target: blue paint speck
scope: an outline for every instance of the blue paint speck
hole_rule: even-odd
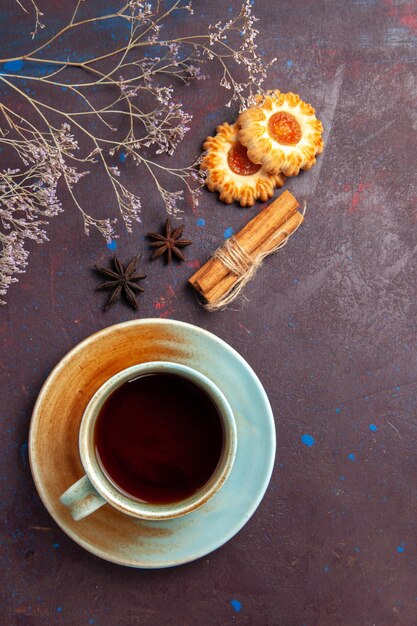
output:
[[[338,406],[335,410],[335,413],[338,414],[339,414],[341,410]]]
[[[292,67],[293,65],[293,61],[291,60],[287,60],[287,65],[288,67]]]
[[[123,152],[122,151],[119,155],[119,160],[122,164],[123,163],[125,162],[127,158],[127,154]]]
[[[113,239],[111,241],[106,244],[107,248],[110,250],[116,250],[117,248],[117,241]]]
[[[229,228],[226,228],[223,234],[224,234],[224,238],[227,239],[231,237],[232,236],[234,231],[232,227],[227,227]]]
[[[406,544],[402,544],[398,546],[397,545],[396,551],[399,553],[403,553],[405,551],[405,547],[403,546]]]
[[[241,602],[235,599],[231,599],[230,603],[235,612],[238,613],[241,611],[242,606]]]
[[[21,461],[24,467],[26,468],[28,464],[28,444],[29,443],[25,442],[20,446],[20,455]]]
[[[328,565],[325,565],[323,568],[323,570],[325,573],[329,572],[329,568],[330,569]]]
[[[95,622],[96,621],[92,618],[89,618],[88,623],[90,624],[94,624]]]
[[[60,607],[57,607],[56,611],[59,613],[62,612],[63,608],[62,610],[62,607],[58,606]]]
[[[339,480],[344,481],[345,480],[345,476],[341,475],[340,477],[339,475]]]
[[[13,73],[18,71],[22,69],[24,64],[22,60],[12,60],[7,62],[2,66],[5,71]]]
[[[355,461],[356,458],[354,453],[351,453],[348,455],[348,459],[352,461]]]
[[[203,218],[198,218],[196,221],[197,226],[200,227],[204,227],[206,223],[205,219]]]
[[[378,427],[374,424],[369,424],[369,430],[373,432],[376,432],[378,429]]]
[[[307,446],[310,447],[314,445],[315,443],[315,439],[312,435],[308,434],[303,434],[301,438],[302,443]]]
[[[55,543],[54,545],[53,543],[53,548],[57,549],[58,547],[59,549],[60,545],[59,543]]]
[[[296,324],[294,320],[292,315],[289,315],[287,324],[289,328],[293,328],[296,327]]]
[[[357,545],[354,549],[354,550],[356,553],[360,553],[360,549]]]

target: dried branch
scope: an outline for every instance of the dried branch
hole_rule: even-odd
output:
[[[246,0],[239,15],[210,27],[206,34],[191,34],[185,37],[162,39],[161,28],[175,10],[193,15],[191,4],[178,0],[166,11],[158,1],[131,0],[123,3],[118,11],[102,15],[80,17],[87,3],[78,0],[70,21],[57,33],[28,53],[0,61],[0,83],[17,97],[15,110],[0,100],[0,145],[12,151],[21,165],[14,170],[3,170],[0,174],[0,220],[4,232],[0,232],[0,294],[4,294],[17,273],[24,271],[28,255],[23,246],[26,238],[45,241],[47,220],[63,210],[56,194],[58,179],[63,179],[76,206],[83,216],[85,233],[95,226],[108,241],[115,236],[115,218],[98,219],[86,213],[73,187],[86,172],[83,166],[101,166],[113,192],[120,216],[130,233],[133,221],[140,221],[141,202],[139,196],[122,181],[121,171],[114,161],[130,159],[150,175],[169,215],[177,215],[186,188],[196,204],[202,181],[196,163],[182,168],[169,167],[158,161],[158,154],[172,155],[188,131],[192,117],[177,100],[174,85],[207,78],[203,71],[208,62],[217,62],[224,72],[220,85],[230,92],[228,106],[235,101],[244,109],[265,78],[266,68],[256,48],[256,34],[250,1]],[[107,20],[120,21],[129,34],[125,44],[114,42],[106,54],[73,60],[50,57],[47,49],[62,38]],[[68,92],[66,109],[50,104],[58,101],[52,95],[63,89]],[[33,0],[25,0],[36,13],[35,32],[43,26],[40,22],[41,13]],[[240,83],[234,76],[232,68],[240,65],[248,78]],[[113,92],[112,102],[102,106],[99,92],[107,94]],[[22,87],[22,79],[37,86],[36,94]],[[166,178],[182,183],[182,188],[168,189]],[[85,154],[77,154],[78,144],[90,146]],[[22,100],[28,111],[26,118],[20,115]],[[169,86],[159,80],[165,77],[175,81]],[[72,74],[76,69],[84,71],[84,77],[78,70],[75,81]],[[15,0],[26,11],[24,0]],[[24,75],[19,71],[24,64]]]

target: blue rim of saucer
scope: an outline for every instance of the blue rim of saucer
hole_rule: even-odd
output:
[[[275,460],[276,440],[274,419],[267,395],[258,377],[242,356],[223,340],[210,332],[185,322],[162,319],[144,319],[125,322],[104,329],[92,335],[79,344],[62,359],[55,369],[62,367],[67,359],[73,358],[79,349],[84,349],[90,340],[98,341],[103,334],[123,331],[124,327],[136,325],[139,333],[141,326],[155,325],[175,330],[179,343],[187,343],[187,353],[176,361],[193,368],[210,378],[223,392],[230,404],[235,416],[238,440],[236,457],[231,473],[219,492],[208,502],[199,509],[179,518],[157,521],[133,520],[135,524],[163,531],[145,536],[138,532],[138,540],[126,541],[122,534],[104,549],[90,541],[86,541],[77,530],[77,525],[83,522],[70,522],[65,518],[58,518],[49,503],[35,467],[31,467],[36,486],[43,502],[61,529],[77,543],[95,555],[111,562],[132,567],[150,569],[176,566],[199,559],[222,546],[241,530],[257,509],[269,484]],[[40,394],[45,393],[45,387],[53,382],[53,371]],[[94,512],[89,520],[94,520]]]

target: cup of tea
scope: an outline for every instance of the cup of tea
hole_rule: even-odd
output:
[[[170,519],[184,515],[202,506],[219,491],[229,475],[236,455],[237,441],[236,425],[232,410],[222,391],[206,376],[185,365],[168,362],[150,362],[130,367],[114,375],[101,386],[90,401],[82,417],[79,435],[79,451],[85,475],[62,494],[59,500],[69,508],[74,521],[81,520],[106,503],[127,514],[141,519],[154,520]]]

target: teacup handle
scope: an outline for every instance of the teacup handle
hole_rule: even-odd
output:
[[[102,506],[106,501],[96,490],[87,476],[85,475],[65,491],[60,498],[61,503],[69,508],[72,517],[75,521],[79,521],[92,513]]]

